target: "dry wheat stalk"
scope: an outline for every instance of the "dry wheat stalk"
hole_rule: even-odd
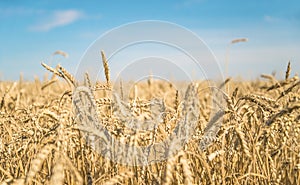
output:
[[[239,102],[241,100],[247,100],[257,105],[267,111],[273,113],[274,111],[274,110],[270,105],[263,102],[258,99],[260,97],[255,95],[249,94],[247,95],[246,95],[242,97],[237,101]]]
[[[263,74],[261,74],[260,77],[263,78],[267,79],[272,82],[275,82],[276,81],[273,75]]]
[[[291,68],[291,64],[289,60],[287,67],[285,78],[285,80],[289,80],[288,79],[290,75]]]
[[[173,176],[174,164],[176,159],[175,155],[174,157],[168,159],[167,162],[167,163],[165,171],[165,175],[163,180],[163,184],[166,185],[168,185],[172,183]]]
[[[70,159],[69,158],[69,157],[62,155],[63,163],[69,170],[76,179],[75,184],[79,185],[83,185],[84,183],[83,184],[83,179],[78,171],[74,166]]]
[[[101,83],[97,81],[93,88],[91,89],[95,91],[102,90],[111,90],[111,88],[110,84],[101,84]]]
[[[236,87],[232,94],[231,98],[232,100],[231,99],[232,103],[233,103],[237,102],[235,101],[237,97],[237,94],[239,89],[240,88]]]
[[[179,159],[180,163],[181,163],[184,175],[184,184],[193,184],[193,174],[188,163],[189,160],[186,158],[186,154],[182,152],[180,153],[179,154],[180,158]]]
[[[251,156],[249,148],[247,144],[247,142],[245,138],[245,134],[244,133],[240,127],[241,126],[235,126],[235,130],[240,140],[242,147],[243,151],[246,155],[247,157],[251,158]]]
[[[224,116],[224,111],[220,110],[221,111],[217,112],[207,124],[206,128],[205,128],[203,137],[200,142],[200,148],[202,151],[206,150],[206,149],[210,144],[216,140],[216,136],[220,128],[221,124],[219,120]]]
[[[177,112],[178,111],[179,103],[179,92],[177,89],[176,91],[174,104],[174,108]]]
[[[60,73],[55,69],[42,62],[41,65],[46,69],[52,73],[60,77],[63,77],[61,73]]]
[[[219,89],[221,89],[232,80],[231,79],[230,77],[228,78],[226,78],[224,82],[219,86]]]
[[[123,85],[122,80],[120,80],[120,92],[121,100],[124,100],[124,98]]]
[[[105,76],[107,84],[110,84],[110,72],[108,62],[105,55],[104,51],[102,49],[101,53],[103,65],[105,74]]]
[[[300,85],[300,81],[298,81],[298,82],[292,85],[287,89],[281,93],[281,95],[276,99],[278,100],[285,96],[289,93],[293,91],[292,90],[296,87]]]
[[[64,163],[61,157],[59,152],[56,152],[54,158],[55,163],[54,166],[52,170],[52,174],[50,180],[50,184],[53,185],[60,185],[64,184],[64,167],[63,165]]]
[[[69,83],[74,86],[76,86],[75,79],[67,70],[58,64],[58,67],[63,78]]]
[[[35,159],[32,160],[29,171],[28,172],[25,179],[25,183],[26,183],[30,184],[33,180],[33,179],[37,173],[41,170],[42,166],[42,165],[46,159],[53,149],[55,147],[52,145],[45,145],[37,155]]]
[[[47,82],[43,85],[42,84],[41,90],[45,90],[44,89],[52,84],[53,84],[58,81],[57,79],[53,79]]]
[[[299,80],[299,77],[297,76],[293,76],[295,77],[290,78],[287,80],[279,82],[277,82],[273,85],[268,88],[267,87],[267,91],[274,90],[279,88],[283,88],[285,86],[290,84],[291,83],[295,82]]]
[[[239,39],[235,39],[231,41],[231,44],[233,44],[241,42],[247,42],[248,40],[248,38],[237,38]]]
[[[124,172],[104,182],[103,184],[110,185],[118,184],[122,184],[123,181],[129,178],[132,178],[134,174],[133,172]]]
[[[272,124],[275,120],[275,119],[284,115],[292,112],[293,110],[300,109],[300,104],[296,104],[294,105],[281,110],[275,114],[274,114],[266,121],[266,125],[268,125],[268,126]]]
[[[90,88],[92,88],[91,82],[88,72],[86,72],[85,75],[84,82],[84,86],[86,86]]]
[[[7,95],[8,94],[16,87],[17,83],[13,83],[10,87],[6,89],[2,97],[2,99],[0,105],[0,110],[4,107],[5,101],[5,99]]]
[[[102,127],[100,122],[98,118],[95,99],[92,92],[90,88],[82,86],[78,86],[74,91],[73,96],[73,103],[75,111],[76,119],[76,120],[78,124],[78,128],[88,133],[90,132],[95,134],[102,138],[102,139],[106,144],[110,143],[111,139],[110,135],[103,130],[106,130]],[[91,140],[94,147],[94,140],[92,136],[91,138],[88,134],[87,137],[90,142]]]
[[[52,55],[60,55],[66,58],[70,57],[69,56],[68,53],[65,52],[61,50],[59,50],[55,51]]]
[[[217,156],[222,155],[226,152],[223,150],[218,150],[208,155],[208,157],[207,157],[209,161],[211,161],[217,157]]]

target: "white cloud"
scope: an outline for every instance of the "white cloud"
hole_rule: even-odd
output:
[[[36,25],[30,27],[30,30],[35,31],[48,31],[57,27],[68,25],[78,20],[84,16],[85,15],[81,12],[76,10],[65,10],[63,11],[55,11],[50,17]]]

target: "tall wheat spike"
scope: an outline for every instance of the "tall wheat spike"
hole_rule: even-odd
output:
[[[105,74],[105,76],[107,84],[110,84],[110,72],[108,63],[107,59],[103,50],[102,49],[101,53],[103,65]]]
[[[60,77],[63,77],[61,73],[60,73],[55,69],[42,62],[41,65],[46,69],[56,75]]]
[[[291,68],[291,64],[289,60],[287,67],[285,78],[285,80],[289,80],[288,79],[290,75]]]

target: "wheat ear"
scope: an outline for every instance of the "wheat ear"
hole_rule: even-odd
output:
[[[289,60],[288,64],[285,77],[285,80],[289,80],[288,79],[290,75],[291,68],[291,64]]]
[[[107,59],[103,50],[102,49],[101,53],[103,65],[105,74],[105,76],[107,84],[108,86],[110,83],[110,72],[108,63]]]

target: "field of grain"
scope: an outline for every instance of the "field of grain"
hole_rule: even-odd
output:
[[[192,84],[186,84],[186,91],[180,92],[175,89],[173,85],[158,81],[152,80],[134,86],[128,98],[120,96],[118,101],[112,96],[108,65],[104,62],[106,80],[92,85],[87,74],[84,89],[80,92],[86,92],[88,97],[95,102],[97,120],[112,136],[129,144],[145,146],[161,142],[171,134],[180,120],[184,119],[184,115],[192,111],[196,125],[191,138],[182,150],[165,160],[143,166],[120,164],[114,162],[104,157],[86,142],[84,134],[78,126],[86,121],[84,116],[79,118],[75,115],[82,110],[72,103],[74,98],[84,99],[80,96],[75,96],[76,80],[62,67],[52,68],[43,63],[43,66],[49,71],[49,77],[42,81],[27,82],[21,79],[16,82],[0,82],[0,183],[5,184],[300,184],[300,82],[297,75],[291,76],[292,70],[289,63],[286,73],[286,78],[278,81],[273,75],[262,75],[259,80],[247,81],[228,79],[219,86],[227,89],[222,94],[225,104],[219,108],[223,110],[212,116],[211,97],[211,92],[206,81],[197,81]],[[162,98],[162,105],[159,110],[162,115],[162,122],[152,131],[142,131],[138,132],[126,127],[124,122],[129,118],[113,113],[124,109],[138,119],[146,119],[152,115],[149,109],[149,103],[153,100]],[[198,107],[188,107],[190,102],[199,102]],[[125,81],[120,88],[120,92],[127,87]],[[120,107],[120,102],[125,108]]]

